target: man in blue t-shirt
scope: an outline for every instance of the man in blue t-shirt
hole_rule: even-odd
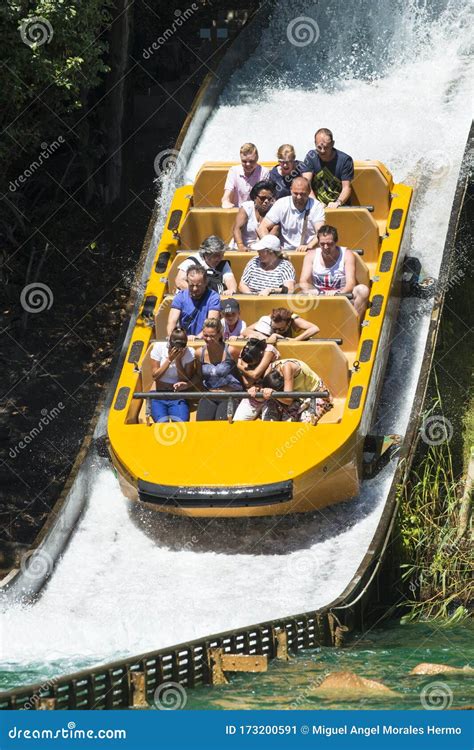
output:
[[[354,167],[352,158],[347,154],[334,148],[334,141],[332,132],[326,128],[320,128],[315,135],[315,149],[308,152],[304,160],[305,168],[303,175],[310,181],[314,195],[318,200],[329,208],[336,208],[346,204],[350,204],[351,188],[351,182],[354,177]]]
[[[207,288],[208,278],[204,268],[194,265],[187,269],[186,277],[188,288],[177,293],[173,299],[167,322],[167,335],[170,336],[173,330],[178,326],[184,328],[188,336],[198,336],[202,331],[204,321],[208,318],[220,318],[221,301],[218,293]]]

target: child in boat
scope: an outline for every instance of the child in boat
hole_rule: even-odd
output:
[[[188,338],[185,329],[178,327],[172,331],[168,342],[158,342],[154,344],[150,354],[152,362],[152,375],[154,382],[151,390],[165,392],[175,392],[189,389],[194,372],[194,351],[187,346]],[[165,396],[161,399],[149,399],[151,415],[155,422],[171,421],[189,421],[189,405],[185,399],[170,399]]]
[[[243,332],[246,328],[246,322],[240,318],[240,306],[237,300],[230,298],[223,301],[221,307],[221,311],[222,317],[221,321],[223,328],[223,337],[224,341],[230,340],[242,336]]]

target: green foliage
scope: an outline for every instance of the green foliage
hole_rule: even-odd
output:
[[[73,3],[62,0],[40,0],[33,2],[6,0],[0,7],[0,25],[2,36],[2,50],[0,123],[4,134],[0,147],[0,165],[3,178],[14,176],[18,161],[24,163],[28,155],[37,153],[42,142],[51,142],[61,135],[67,139],[71,148],[77,146],[77,136],[70,130],[84,107],[88,92],[99,84],[108,69],[104,62],[107,45],[104,37],[107,25],[111,20],[110,10],[113,6],[113,0],[77,0]],[[36,31],[32,26],[31,19],[36,19]]]
[[[408,603],[411,609],[404,622],[422,619],[439,618],[452,625],[468,616],[473,597],[472,578],[473,563],[471,542],[466,538],[458,539],[459,500],[459,483],[455,478],[449,442],[445,441],[439,445],[424,446],[424,456],[418,451],[418,468],[412,471],[408,480],[399,490],[400,508],[400,527],[404,560],[408,561],[402,565],[402,580],[408,583],[412,595]],[[440,400],[438,395],[427,415],[440,412]]]

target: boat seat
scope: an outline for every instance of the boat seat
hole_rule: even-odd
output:
[[[349,385],[349,368],[347,359],[334,342],[285,342],[278,343],[278,349],[282,358],[295,358],[306,362],[324,381],[334,398],[334,408],[324,416],[323,421],[327,423],[337,423],[341,420]],[[141,372],[136,388],[147,392],[152,386],[152,361],[150,355],[153,344],[151,344],[148,349],[141,364]],[[127,420],[128,423],[146,422],[146,401],[132,400]],[[191,420],[195,418],[196,403],[192,407]],[[236,342],[235,346],[242,349],[246,342]]]
[[[246,265],[257,253],[249,253],[234,251],[229,251],[225,253],[225,258],[230,262],[234,276],[239,283]],[[178,271],[178,267],[183,261],[189,257],[191,251],[185,251],[177,254],[172,263],[168,275],[168,289],[171,293],[176,291],[175,281]],[[356,266],[356,279],[358,283],[370,285],[370,276],[371,272],[364,260],[359,255],[355,254]],[[297,284],[300,278],[304,257],[304,253],[291,252],[287,254],[295,269]]]
[[[328,297],[285,295],[273,295],[269,298],[256,295],[234,295],[234,299],[239,301],[242,319],[249,325],[255,323],[261,316],[270,314],[273,308],[282,307],[298,313],[306,320],[317,325],[320,329],[319,337],[324,338],[342,338],[341,350],[347,355],[351,364],[355,357],[359,340],[359,320],[353,305],[346,297]],[[168,297],[160,307],[155,316],[155,333],[157,340],[166,340],[166,328],[171,297]]]
[[[191,208],[185,218],[180,231],[180,249],[191,250],[198,248],[203,240],[210,235],[215,235],[221,238],[227,245],[233,240],[233,228],[238,210],[237,208],[231,209]]]
[[[366,209],[358,207],[343,210],[333,209],[326,209],[326,223],[336,227],[338,231],[340,244],[351,248],[364,250],[364,260],[370,271],[374,273],[379,253],[379,231],[377,223],[372,216]],[[196,250],[204,239],[210,235],[215,234],[228,243],[233,239],[233,230],[237,209],[203,208],[191,208],[183,223],[180,233],[180,250],[189,251]]]
[[[379,167],[377,162],[371,161],[360,162],[356,161],[354,165],[354,173],[352,202],[353,206],[374,205],[374,211],[372,215],[377,225],[380,236],[385,233],[390,203],[390,184],[386,177]],[[220,206],[226,177],[229,167],[236,163],[219,163],[207,162],[202,166],[197,175],[194,185],[193,204],[194,208],[215,207]],[[272,167],[275,162],[261,162],[264,166]]]

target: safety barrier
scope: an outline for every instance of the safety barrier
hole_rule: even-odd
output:
[[[315,613],[269,622],[231,632],[227,632],[88,669],[39,684],[23,687],[0,693],[0,709],[48,710],[61,709],[120,709],[153,706],[155,691],[171,683],[182,686],[185,690],[196,686],[222,683],[222,671],[234,671],[238,657],[247,656],[287,659],[289,653],[297,654],[300,650],[325,646],[341,646],[347,629],[329,612]],[[256,661],[256,671],[262,671],[260,662]],[[222,658],[230,654],[234,659],[226,661]]]

